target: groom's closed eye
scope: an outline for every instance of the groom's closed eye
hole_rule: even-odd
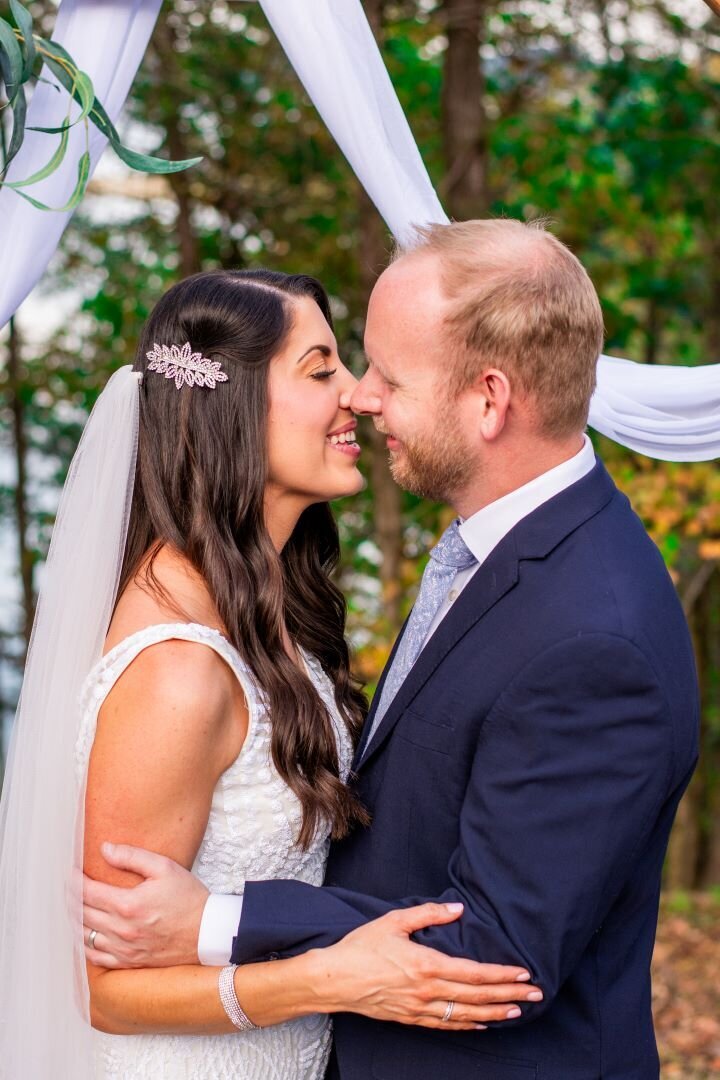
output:
[[[371,358],[366,354],[368,369],[372,369],[380,378],[385,385],[391,389],[398,389],[399,385],[389,374],[389,373],[381,368],[376,361]]]
[[[386,374],[380,373],[380,377],[387,388],[393,390],[398,389],[400,384],[395,380]]]

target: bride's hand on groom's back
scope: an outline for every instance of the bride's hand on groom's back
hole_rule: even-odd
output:
[[[331,1000],[323,1003],[326,1012],[351,1011],[376,1019],[448,1030],[473,1030],[492,1022],[518,1018],[522,1002],[542,1000],[542,991],[529,983],[529,973],[520,967],[484,963],[453,957],[414,942],[410,935],[425,927],[451,922],[462,916],[462,904],[427,903],[416,907],[395,910],[353,931],[335,945],[316,951],[321,985],[325,985]]]

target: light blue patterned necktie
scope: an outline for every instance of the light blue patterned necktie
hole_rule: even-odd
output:
[[[456,519],[447,529],[437,544],[430,552],[430,559],[423,575],[419,593],[383,688],[380,700],[366,745],[368,746],[389,707],[421,651],[429,630],[438,611],[446,598],[454,577],[459,571],[470,567],[477,561],[461,537],[459,530],[459,523]]]

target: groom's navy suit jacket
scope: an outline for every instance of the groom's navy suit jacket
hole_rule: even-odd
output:
[[[448,953],[486,961],[525,965],[545,993],[543,1003],[523,1005],[522,1019],[494,1024],[487,1031],[450,1033],[374,1021],[350,1013],[335,1017],[335,1075],[347,1080],[646,1080],[659,1076],[651,1013],[650,970],[663,859],[676,807],[696,763],[699,711],[694,661],[687,626],[663,560],[625,499],[599,461],[591,473],[529,515],[506,536],[470,581],[427,644],[367,747],[356,759],[357,787],[374,820],[332,847],[324,888],[283,881],[248,884],[233,961],[290,955],[334,942],[360,924],[391,909],[433,899],[465,903],[460,921],[418,933],[415,938]]]

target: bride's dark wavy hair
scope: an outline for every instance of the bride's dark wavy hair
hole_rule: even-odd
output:
[[[312,297],[332,327],[329,299],[319,280],[266,270],[218,271],[198,273],[172,287],[152,310],[139,342],[134,370],[143,372],[136,478],[119,593],[143,570],[142,584],[163,592],[152,572],[153,559],[165,544],[182,553],[205,581],[230,640],[254,674],[268,701],[272,727],[272,756],[279,773],[301,802],[304,817],[298,842],[307,847],[322,822],[331,821],[334,838],[346,835],[353,823],[367,821],[365,809],[341,779],[332,720],[309,678],[292,662],[283,645],[283,624],[294,641],[317,659],[334,684],[336,702],[355,742],[366,711],[366,699],[352,677],[345,635],[346,603],[330,576],[340,556],[337,527],[327,502],[306,508],[280,555],[274,547],[264,521],[264,496],[267,480],[268,374],[271,360],[281,350],[293,324],[293,298]],[[184,386],[178,391],[173,380],[148,370],[147,352],[155,345],[186,344],[205,357],[221,362],[229,378],[213,390]]]

